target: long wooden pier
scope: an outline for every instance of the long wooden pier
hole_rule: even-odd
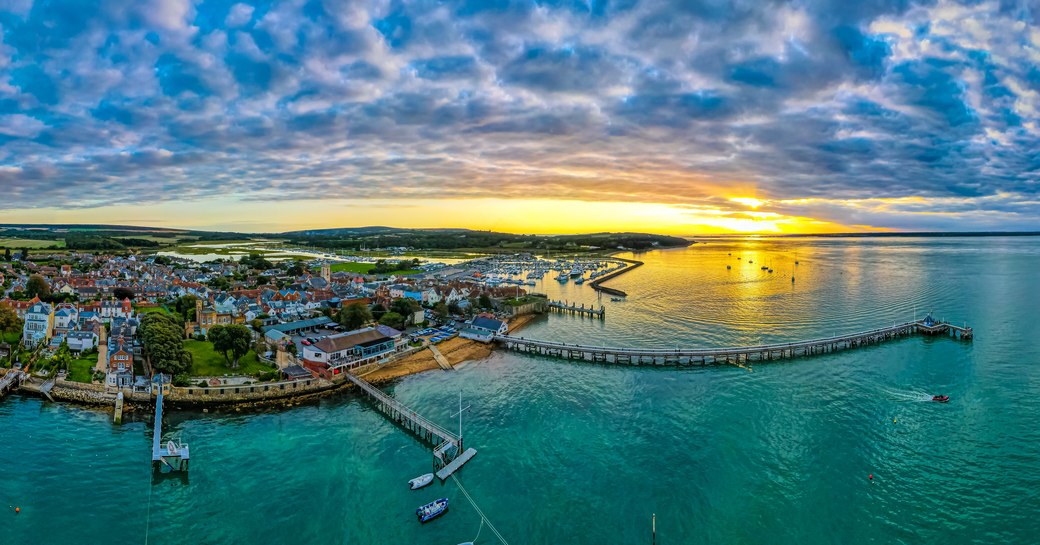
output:
[[[578,305],[576,304],[550,300],[547,304],[547,308],[564,313],[568,313],[597,318],[601,319],[605,319],[605,309],[602,305],[597,309],[590,304],[587,308],[584,304]]]
[[[872,345],[891,340],[919,334],[943,334],[970,341],[974,335],[971,328],[952,325],[947,323],[922,320],[857,333],[804,341],[753,346],[719,348],[677,349],[598,347],[528,339],[506,335],[496,336],[495,341],[507,349],[527,353],[574,360],[631,365],[687,366],[698,365],[738,364],[755,361],[768,361],[810,356]]]
[[[476,454],[476,449],[464,449],[462,437],[455,434],[428,419],[380,390],[362,378],[348,372],[345,377],[362,390],[382,413],[433,447],[434,465],[438,478],[445,480]]]

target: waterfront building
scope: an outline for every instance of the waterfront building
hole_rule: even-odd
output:
[[[503,321],[483,316],[477,316],[465,327],[460,330],[459,336],[463,338],[485,342],[489,342],[497,335],[507,334],[508,330],[508,324]]]
[[[23,343],[27,346],[33,346],[42,342],[46,342],[52,337],[54,318],[54,308],[49,304],[38,300],[26,310],[24,317],[23,332]]]
[[[303,347],[303,363],[308,368],[327,375],[330,370],[334,374],[338,374],[342,368],[353,367],[372,361],[394,350],[395,342],[393,338],[385,335],[375,328],[364,328],[359,330],[331,336],[324,337],[317,342]]]

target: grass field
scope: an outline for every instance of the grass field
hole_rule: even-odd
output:
[[[58,240],[23,239],[17,238],[0,237],[0,248],[46,248],[54,246],[62,248],[66,245],[64,239]]]
[[[152,235],[136,235],[116,236],[110,237],[117,240],[128,239],[140,239],[169,245],[194,241],[198,239],[198,237],[180,235],[173,237],[160,237]]]
[[[94,368],[96,367],[98,360],[98,353],[95,352],[73,360],[69,366],[69,371],[67,376],[67,380],[83,383],[90,383],[92,378]]]
[[[375,263],[335,263],[330,266],[331,272],[343,272],[343,271],[361,274],[368,274],[369,270],[375,267]],[[419,273],[422,271],[415,269],[394,270],[390,274],[414,274]]]
[[[142,314],[157,313],[165,314],[170,315],[171,313],[165,308],[160,306],[158,307],[134,307],[134,310],[138,313]]]
[[[227,366],[224,356],[213,349],[213,344],[207,341],[185,340],[184,347],[193,355],[193,362],[190,374],[194,376],[252,375],[262,371],[271,371],[275,368],[260,361],[255,352],[251,350],[239,360],[239,368],[231,369]]]

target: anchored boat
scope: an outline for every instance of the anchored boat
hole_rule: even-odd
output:
[[[434,478],[434,473],[428,473],[410,480],[408,481],[410,486],[410,490],[417,490],[431,484]]]
[[[448,498],[442,498],[420,507],[416,511],[417,519],[422,523],[424,523],[443,514],[448,508]]]

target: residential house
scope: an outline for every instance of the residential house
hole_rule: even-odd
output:
[[[497,335],[505,335],[508,331],[508,324],[502,321],[482,316],[477,316],[468,325],[460,330],[459,336],[463,338],[485,342],[490,342]]]
[[[51,337],[54,320],[54,309],[50,304],[40,301],[36,301],[26,312],[24,317],[23,334],[22,341],[27,346],[33,346],[39,343],[48,341]]]
[[[68,333],[65,338],[70,350],[77,353],[97,348],[99,340],[98,334],[92,330],[76,330]]]

